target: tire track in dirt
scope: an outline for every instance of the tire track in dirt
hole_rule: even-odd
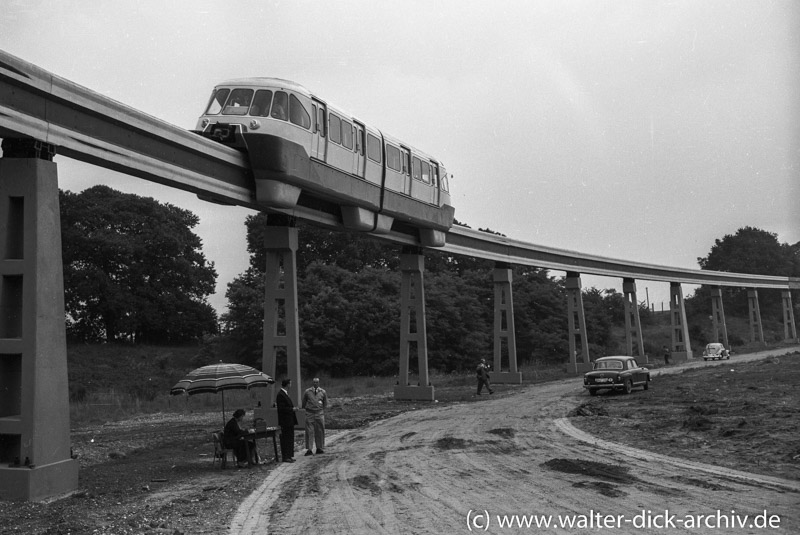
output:
[[[229,528],[229,533],[343,533],[362,535],[377,533],[467,533],[467,515],[472,511],[488,511],[491,517],[508,514],[588,515],[594,512],[632,517],[646,510],[669,510],[681,515],[731,514],[732,509],[752,516],[765,510],[781,517],[781,528],[770,533],[796,533],[798,526],[798,485],[762,476],[743,475],[702,463],[668,462],[660,456],[610,443],[602,443],[572,427],[564,417],[586,397],[579,378],[528,386],[509,396],[488,398],[484,401],[408,412],[363,428],[333,435],[323,456],[299,457],[295,464],[285,464],[272,471],[262,486],[243,503]],[[531,532],[524,529],[499,528],[494,519],[489,533]],[[721,530],[700,527],[680,529],[682,533],[717,533]],[[664,533],[656,529],[623,529],[621,533]],[[549,533],[576,533],[576,529],[550,528]],[[764,351],[753,358],[767,357]]]

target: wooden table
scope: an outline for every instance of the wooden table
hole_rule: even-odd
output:
[[[277,436],[280,435],[280,427],[267,427],[265,428],[256,428],[255,432],[248,435],[244,438],[247,450],[248,465],[252,465],[253,461],[250,449],[251,449],[251,439],[253,445],[257,439],[263,438],[265,439],[272,438],[273,444],[275,462],[279,462],[278,448],[277,443]]]

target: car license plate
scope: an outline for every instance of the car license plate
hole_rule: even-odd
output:
[[[610,378],[598,378],[594,381],[597,383],[608,383],[612,381]]]

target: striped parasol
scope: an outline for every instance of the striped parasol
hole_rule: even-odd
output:
[[[219,363],[200,367],[190,372],[170,389],[170,395],[186,394],[191,395],[202,393],[222,393],[223,422],[225,419],[224,391],[234,389],[249,389],[255,387],[265,387],[274,383],[274,379],[260,371],[252,367],[240,364],[224,363]]]

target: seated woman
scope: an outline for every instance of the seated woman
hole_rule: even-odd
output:
[[[237,459],[237,467],[242,468],[247,466],[247,458],[248,444],[244,441],[249,440],[245,437],[251,432],[243,426],[242,423],[246,411],[242,409],[237,409],[233,414],[233,418],[226,424],[223,433],[223,442],[225,447],[233,449]],[[252,454],[256,456],[255,449],[255,445],[251,442],[250,447]]]

